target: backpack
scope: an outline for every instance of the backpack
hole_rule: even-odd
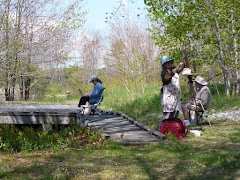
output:
[[[169,133],[170,133],[179,138],[184,138],[186,135],[188,131],[188,129],[183,121],[177,118],[168,118],[170,119],[166,119],[162,121],[163,123],[160,127],[160,132],[165,135]]]

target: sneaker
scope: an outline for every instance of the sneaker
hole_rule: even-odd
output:
[[[184,120],[186,126],[189,126],[190,125],[190,121],[188,120]]]

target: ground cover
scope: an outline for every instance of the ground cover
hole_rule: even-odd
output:
[[[240,179],[240,121],[211,119],[213,126],[214,134],[209,126],[204,126],[202,137],[193,137],[189,134],[184,140],[178,140],[171,136],[165,141],[160,143],[144,145],[124,145],[109,141],[105,142],[104,146],[96,147],[87,144],[81,147],[75,148],[66,148],[61,151],[47,151],[21,152],[17,153],[7,152],[1,152],[0,157],[0,179],[185,179]],[[157,86],[145,88],[144,93],[134,90],[135,98],[133,99],[128,98],[128,94],[120,89],[118,90],[106,91],[104,101],[100,107],[105,109],[124,112],[147,125],[155,128],[161,119],[160,88]],[[214,112],[227,111],[234,109],[239,109],[240,105],[239,97],[227,97],[212,90],[213,95],[210,113]],[[69,97],[61,100],[57,98],[48,102],[53,103],[60,102],[63,103],[73,103],[77,104],[78,98]]]
[[[213,134],[209,126],[204,126],[203,136],[199,137],[191,137],[189,134],[187,138],[182,140],[178,140],[172,137],[165,141],[160,143],[144,145],[123,145],[109,141],[102,147],[85,146],[81,148],[71,148],[63,151],[53,152],[44,151],[40,152],[24,153],[0,153],[0,178],[3,179],[240,179],[240,121],[215,121],[213,125],[215,134]]]

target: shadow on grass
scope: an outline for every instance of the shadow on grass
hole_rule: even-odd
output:
[[[123,145],[119,143],[107,142],[102,148],[89,147],[85,147],[81,149],[74,149],[64,152],[47,155],[35,154],[21,155],[19,159],[14,155],[10,163],[8,159],[0,162],[1,168],[0,178],[5,179],[30,179],[34,177],[38,179],[71,179],[75,178],[84,179],[185,179],[236,179],[240,178],[239,170],[240,164],[240,147],[239,140],[240,134],[239,127],[239,123],[229,122],[227,125],[222,122],[224,126],[217,126],[217,132],[215,136],[204,136],[197,138],[193,138],[189,137],[185,139],[174,142],[168,140],[160,143],[144,145]],[[27,163],[20,163],[21,159]],[[30,164],[27,160],[31,161]],[[222,129],[226,132],[224,133]]]
[[[106,147],[100,148],[96,148],[92,147],[79,150],[75,150],[68,152],[58,153],[45,157],[44,161],[36,160],[34,155],[29,155],[25,157],[31,159],[35,159],[31,166],[26,165],[13,167],[8,171],[0,173],[0,178],[5,179],[30,179],[34,177],[38,179],[70,179],[74,178],[89,179],[163,179],[233,179],[239,176],[234,177],[239,169],[240,159],[240,150],[236,151],[236,145],[227,144],[228,152],[221,151],[225,145],[220,141],[217,143],[208,142],[210,143],[205,146],[199,147],[195,147],[196,144],[192,145],[181,142],[173,143],[171,142],[137,146],[127,145],[123,145],[116,143],[109,143]]]

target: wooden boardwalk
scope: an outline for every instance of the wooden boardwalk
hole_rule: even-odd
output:
[[[79,108],[75,106],[71,105],[63,105],[57,104],[53,105],[47,104],[0,104],[0,124],[74,124],[77,122],[77,118],[76,114],[79,112]]]
[[[118,142],[130,144],[142,144],[159,142],[166,138],[166,136],[138,122],[124,114],[105,111],[103,109],[102,112],[103,112],[101,116],[97,115],[80,116],[80,120],[83,124],[93,128],[97,130],[102,128],[106,135],[110,137],[113,141]]]
[[[75,105],[65,105],[57,104],[53,105],[47,104],[0,104],[0,124],[40,124],[44,125],[59,124],[73,124],[80,123],[85,126],[87,126],[95,130],[103,129],[105,136],[110,137],[114,141],[124,143],[136,144],[151,143],[162,141],[166,137],[158,132],[140,123],[124,114],[112,112],[101,110],[102,114],[100,117],[98,114],[92,115],[84,116],[80,114],[80,109]]]

